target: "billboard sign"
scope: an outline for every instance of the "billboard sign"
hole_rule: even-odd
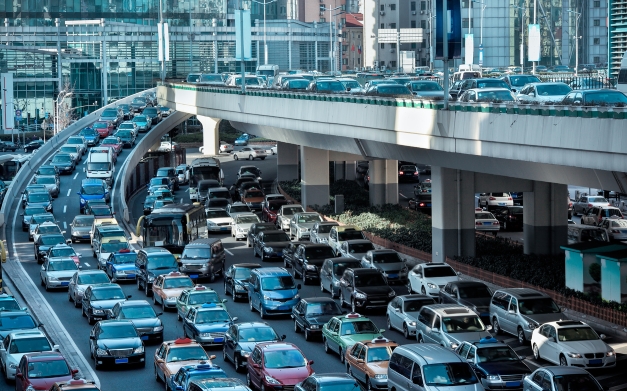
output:
[[[447,48],[446,59],[460,59],[462,46],[461,9],[461,2],[458,0],[435,0],[436,6],[436,48],[435,59],[445,60],[444,39],[444,34],[446,34],[447,40]],[[445,18],[446,20],[446,27],[444,24]],[[446,12],[446,18],[444,17]]]

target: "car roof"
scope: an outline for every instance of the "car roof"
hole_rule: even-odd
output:
[[[235,326],[240,329],[247,328],[267,327],[271,327],[272,328],[268,323],[264,322],[258,322],[252,321],[254,322],[246,322],[236,323]]]
[[[291,275],[287,270],[281,267],[260,267],[262,268],[258,268],[253,271],[261,277],[274,276],[280,276]]]
[[[256,344],[256,346],[265,351],[278,350],[300,350],[295,344],[288,342],[263,342]]]
[[[408,294],[406,295],[401,295],[396,297],[398,297],[402,300],[407,301],[423,299],[429,299],[433,300],[433,297],[427,296],[428,295],[416,294]]]
[[[62,361],[60,360],[66,361],[65,357],[59,352],[53,352],[40,352],[28,353],[23,356],[30,362],[55,361]]]
[[[329,303],[334,302],[336,301],[329,297],[310,297],[306,298],[302,298],[301,300],[306,303]]]
[[[126,300],[121,302],[120,301],[119,305],[125,307],[140,306],[151,305],[145,300]]]
[[[36,337],[46,337],[44,333],[42,331],[38,330],[31,330],[29,331],[18,331],[9,333],[9,337],[10,335],[12,339],[26,339]]]
[[[427,364],[436,364],[444,362],[464,362],[464,360],[453,351],[447,348],[445,348],[439,345],[427,343],[416,343],[410,344],[403,345],[395,349],[395,353],[399,353],[405,351],[421,357]]]
[[[569,366],[549,366],[541,368],[545,370],[546,370],[554,375],[559,375],[580,374],[589,374],[589,372],[582,368],[575,367]]]
[[[507,293],[517,298],[540,298],[551,297],[547,294],[533,289],[527,288],[504,288],[497,291]],[[597,227],[591,227],[589,228],[599,228]]]
[[[459,305],[445,304],[432,304],[430,305],[423,306],[423,308],[428,308],[440,314],[448,316],[467,315],[477,315],[467,307]]]

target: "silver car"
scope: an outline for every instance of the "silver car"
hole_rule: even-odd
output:
[[[405,260],[402,259],[396,251],[389,249],[374,250],[374,249],[367,252],[361,259],[361,267],[379,269],[387,279],[390,284],[397,282],[405,285],[408,281],[408,267]]]
[[[606,219],[601,222],[600,227],[606,229],[611,240],[622,241],[627,240],[627,220],[621,219]]]
[[[87,151],[88,148],[87,143],[84,137],[82,136],[76,135],[68,138],[66,145],[75,145],[79,147],[79,152],[80,150],[81,155],[84,155]]]
[[[492,337],[488,330],[491,330],[491,326],[485,326],[477,314],[467,307],[461,306],[442,304],[423,306],[417,316],[416,331],[416,337],[419,343],[434,343],[451,349],[455,349],[464,341],[478,341],[484,338],[491,338]]]
[[[590,391],[600,391],[605,390],[589,372],[582,368],[559,366],[548,366],[539,368],[529,375],[523,378],[523,389],[533,391],[553,391],[572,390],[576,389]]]
[[[344,257],[351,258],[361,261],[367,252],[375,249],[374,245],[369,240],[365,239],[357,239],[353,240],[348,240],[341,243],[338,256]]]
[[[346,269],[351,268],[359,268],[361,264],[357,259],[338,257],[336,258],[329,258],[324,261],[320,270],[320,288],[322,292],[326,291],[330,292],[333,298],[339,297],[340,289],[340,281]]]
[[[289,204],[287,205],[282,205],[279,210],[277,214],[276,222],[278,228],[286,231],[290,229],[290,221],[294,214],[304,212],[302,205],[296,204]]]
[[[294,238],[298,241],[304,239],[309,239],[310,235],[309,231],[313,227],[315,223],[324,221],[320,214],[313,212],[300,212],[302,213],[297,213],[290,219],[289,228],[289,235]]]
[[[74,244],[80,241],[90,241],[90,232],[92,228],[93,222],[95,217],[92,215],[76,215],[70,225],[71,236],[71,240]]]
[[[69,282],[72,277],[82,266],[77,266],[73,259],[68,257],[54,257],[45,259],[40,271],[41,285],[45,287],[46,291],[55,288],[65,289],[69,287]]]
[[[396,296],[388,305],[386,312],[387,329],[390,330],[395,329],[402,332],[406,339],[416,335],[416,323],[418,313],[423,306],[427,305],[436,304],[435,300],[429,296],[416,294]]]
[[[328,243],[328,239],[332,226],[336,226],[340,225],[336,222],[316,222],[310,231],[310,241],[313,243],[317,243],[324,244]]]
[[[247,238],[248,231],[253,224],[261,222],[260,221],[256,214],[248,213],[250,214],[238,214],[233,218],[233,222],[231,230],[233,236],[236,240],[243,239]]]
[[[597,207],[610,206],[609,201],[605,198],[601,196],[590,196],[584,195],[579,197],[580,198],[573,202],[573,210],[572,212],[573,216],[581,215],[586,213],[590,208]]]
[[[60,183],[57,177],[53,176],[48,176],[38,175],[33,178],[33,183],[36,184],[44,185],[52,197],[57,198],[60,192]]]
[[[88,286],[97,284],[110,283],[110,279],[104,271],[100,270],[81,270],[74,273],[69,283],[68,290],[68,297],[69,301],[73,302],[75,307],[77,308],[81,306],[84,293]]]

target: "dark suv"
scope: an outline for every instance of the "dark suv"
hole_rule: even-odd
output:
[[[164,248],[158,247],[147,247],[142,249],[138,252],[135,266],[137,271],[136,281],[138,290],[143,289],[147,297],[152,296],[152,283],[157,276],[173,272],[178,271],[178,266],[174,255]]]
[[[169,187],[174,190],[179,190],[178,175],[174,167],[160,167],[157,171],[155,177],[160,178],[168,177],[166,178],[168,178],[170,182],[170,186]]]
[[[366,268],[350,268],[345,270],[339,284],[340,298],[340,306],[350,305],[352,312],[359,312],[359,310],[385,308],[387,305],[396,295],[395,291],[389,286],[387,281],[379,270]]]
[[[223,275],[225,262],[225,252],[221,240],[217,238],[200,238],[186,245],[179,259],[179,270],[183,273],[187,274],[191,279],[208,278],[212,282],[217,275]]]
[[[306,285],[308,281],[318,281],[320,276],[320,269],[325,259],[331,258],[335,257],[333,250],[328,244],[312,244],[308,245],[302,245],[297,248],[294,254],[292,264],[294,277],[300,276]]]
[[[254,255],[260,257],[262,262],[266,261],[268,259],[282,259],[284,250],[285,250],[291,242],[291,241],[287,234],[281,230],[277,230],[273,225],[273,229],[261,231],[258,235],[253,246]]]

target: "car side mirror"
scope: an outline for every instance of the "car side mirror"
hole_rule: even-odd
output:
[[[549,339],[553,342],[557,342],[556,337],[554,336]]]
[[[222,299],[221,302],[223,303],[225,303],[229,300],[225,299]]]
[[[82,270],[83,266],[82,268],[82,265],[79,265],[78,268],[80,270]]]
[[[423,386],[423,381],[422,376],[418,375],[413,377],[412,376],[412,380],[413,384],[415,384],[421,387]]]
[[[286,335],[281,335],[280,338],[281,341],[284,341],[286,339]]]
[[[162,313],[164,312],[160,312],[155,315],[158,317],[164,314]]]
[[[515,314],[516,312],[513,310],[511,309],[507,311],[509,312],[507,313],[511,314]]]
[[[600,336],[599,336],[601,340],[604,340],[608,337],[604,334],[600,334]]]
[[[435,327],[431,329],[431,332],[436,333],[440,333],[440,330],[436,327]]]
[[[94,335],[90,335],[89,339],[92,340],[96,340],[96,337]]]
[[[488,325],[484,328],[488,331],[492,330],[492,326],[490,325]]]
[[[23,379],[23,374],[18,370],[16,370],[16,377],[22,379]]]
[[[71,245],[72,243],[71,239],[67,239],[66,242],[67,245]]]
[[[156,361],[158,363],[163,363],[166,361],[162,358],[157,358]]]
[[[394,309],[395,312],[400,312],[400,308],[397,307],[395,308]]]
[[[416,274],[418,278],[422,278],[422,273],[416,273]]]

